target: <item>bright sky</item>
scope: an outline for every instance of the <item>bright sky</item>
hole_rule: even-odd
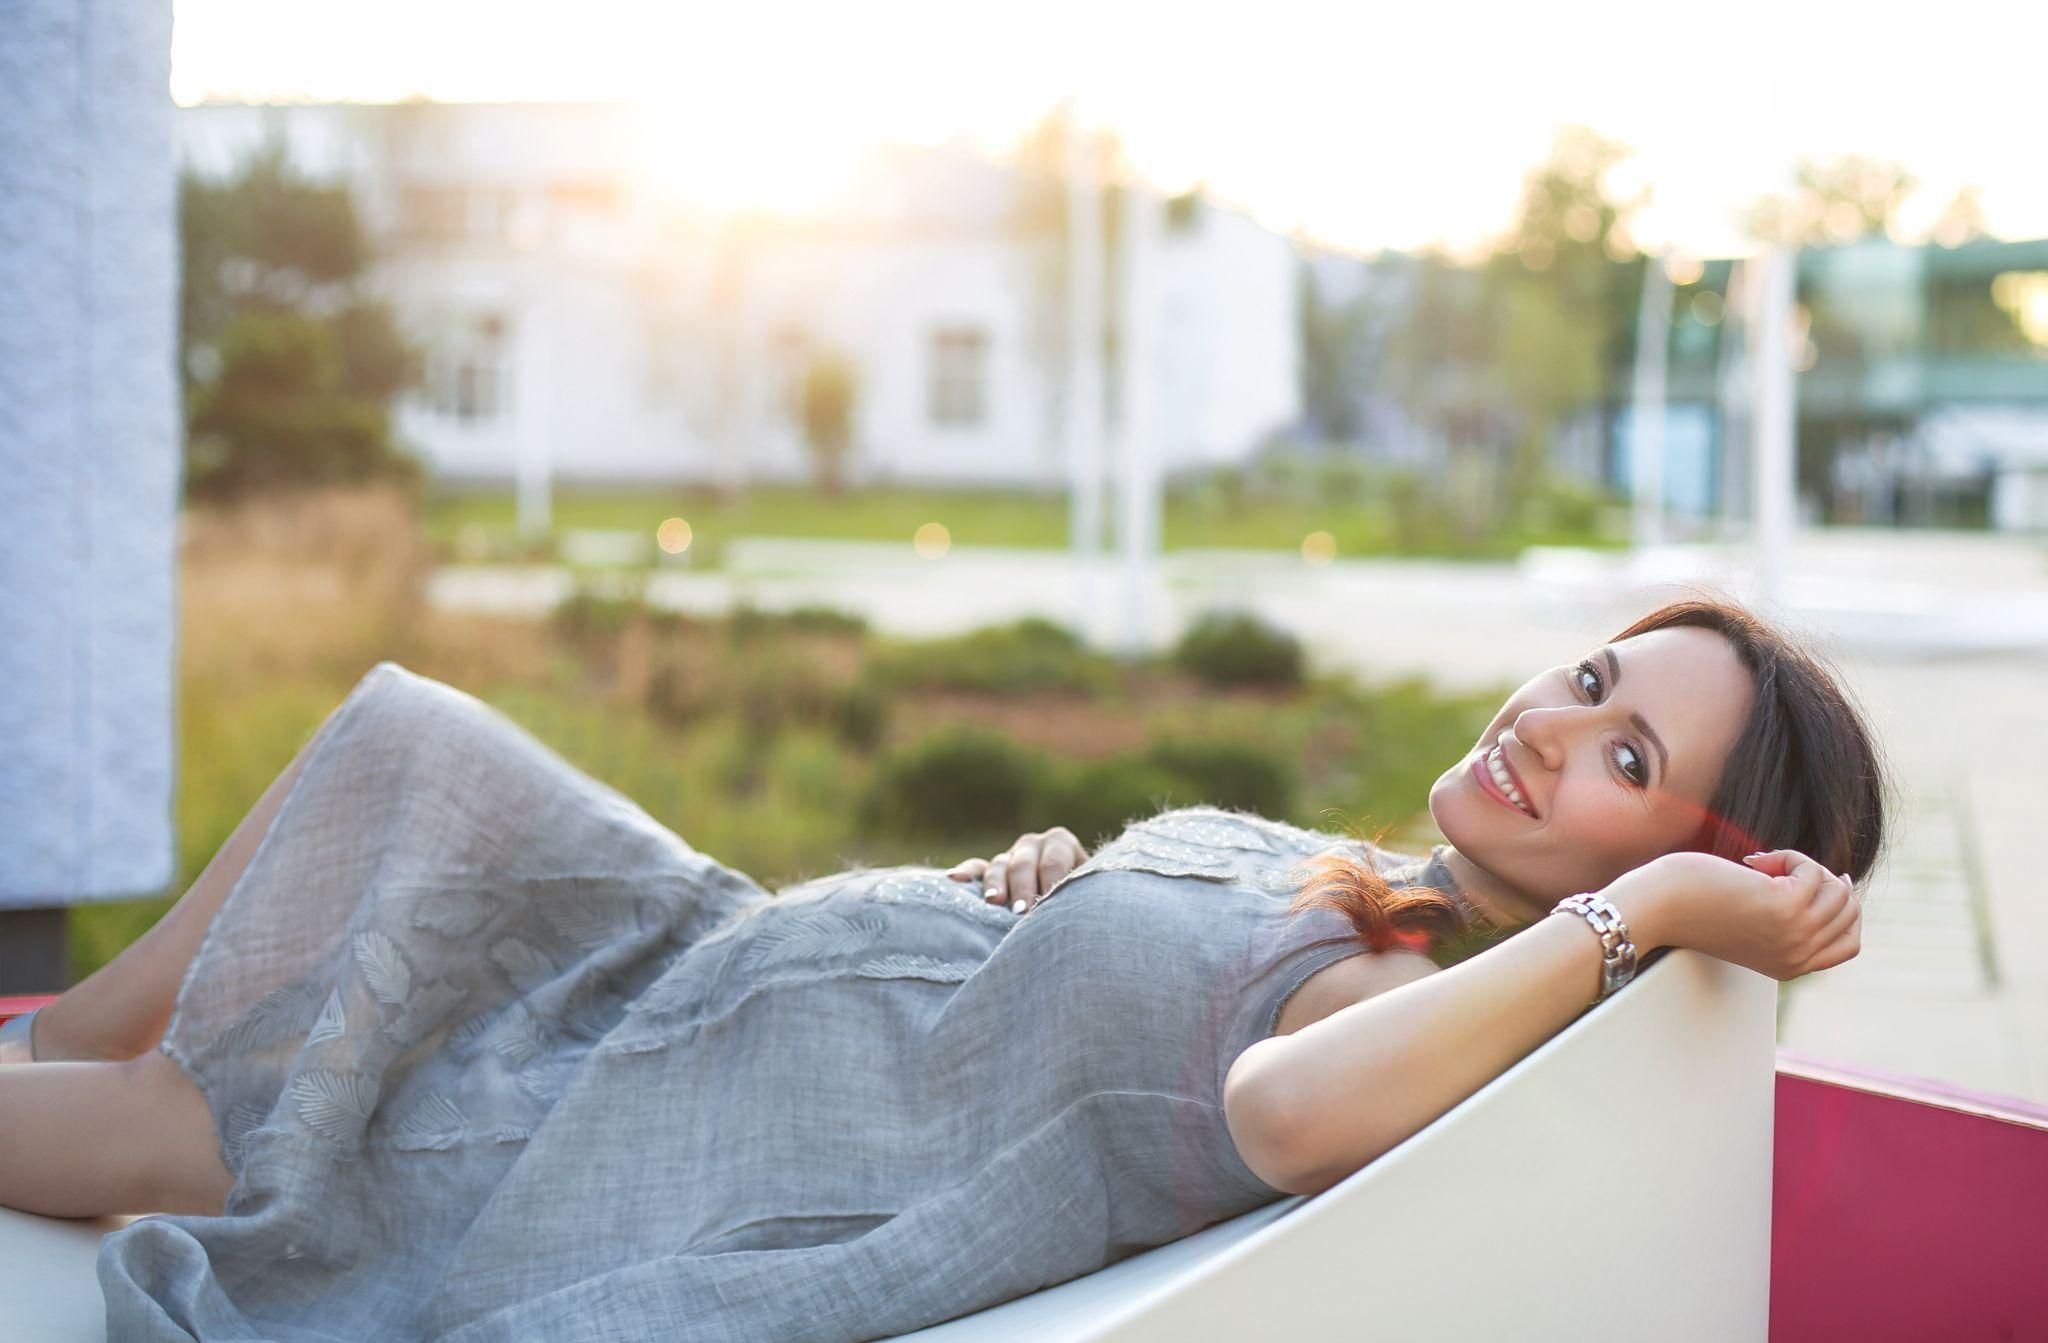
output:
[[[1709,254],[1744,250],[1740,212],[1761,194],[1786,189],[1798,156],[1856,153],[1902,161],[1925,185],[1912,214],[1927,219],[1962,185],[1977,186],[1995,234],[2048,237],[2048,5],[1992,0],[1740,0],[1672,5],[1606,0],[1534,5],[1482,0],[1420,0],[1409,5],[1125,0],[1032,0],[1003,7],[957,0],[752,0],[744,5],[621,0],[176,0],[171,92],[181,105],[207,100],[656,101],[738,193],[771,204],[795,202],[876,141],[965,141],[999,151],[1064,95],[1079,94],[1085,116],[1116,128],[1146,176],[1174,190],[1199,181],[1276,227],[1362,250],[1439,243],[1471,249],[1506,225],[1524,172],[1544,155],[1554,125],[1583,123],[1632,145],[1655,202],[1638,233],[1646,242]]]

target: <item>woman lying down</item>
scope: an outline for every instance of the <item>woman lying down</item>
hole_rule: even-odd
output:
[[[1428,1125],[1626,981],[1657,948],[1689,947],[1784,981],[1857,955],[1860,905],[1851,888],[1883,846],[1883,786],[1870,732],[1822,664],[1736,606],[1692,601],[1666,607],[1518,689],[1428,798],[1445,843],[1419,856],[1210,807],[1140,819],[1091,857],[1059,827],[953,869],[855,870],[770,893],[704,855],[473,697],[386,661],[362,678],[170,914],[114,962],[8,1032],[0,1075],[0,1205],[60,1216],[159,1211],[104,1240],[100,1269],[113,1339],[864,1340],[906,1332],[1052,1285],[1290,1194],[1322,1191]]]

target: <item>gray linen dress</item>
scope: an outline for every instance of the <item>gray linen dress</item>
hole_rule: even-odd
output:
[[[1220,1102],[1226,1071],[1310,973],[1362,949],[1341,916],[1285,914],[1304,856],[1344,847],[1395,879],[1455,890],[1443,866],[1241,814],[1196,807],[1138,821],[1019,917],[933,868],[858,870],[770,893],[705,856],[476,698],[386,661],[367,674],[316,736],[304,767],[193,961],[162,1047],[206,1092],[235,1185],[222,1217],[148,1217],[105,1239],[98,1268],[114,1340],[857,1340],[903,1333],[1063,1281],[1284,1196],[1249,1172],[1230,1142]]]

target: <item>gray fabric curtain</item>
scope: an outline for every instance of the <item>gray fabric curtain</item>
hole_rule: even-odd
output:
[[[0,518],[0,910],[156,893],[173,877],[175,551],[181,464],[176,352],[177,239],[169,73],[171,0],[0,0]]]

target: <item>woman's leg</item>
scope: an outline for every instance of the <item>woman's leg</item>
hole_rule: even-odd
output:
[[[221,1160],[210,1110],[202,1093],[170,1058],[154,1052],[123,1062],[37,1062],[0,1069],[0,1206],[56,1217],[160,1213],[220,1215],[234,1181]]]
[[[120,1061],[152,1051],[168,1023],[184,975],[222,901],[246,867],[325,726],[324,722],[226,841],[191,887],[156,924],[108,963],[37,1012],[33,1025],[34,1045],[38,1061]]]

